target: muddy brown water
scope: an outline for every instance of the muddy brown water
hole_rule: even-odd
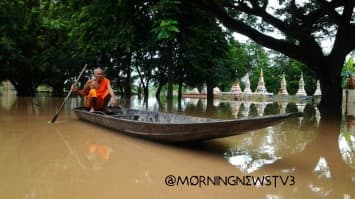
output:
[[[13,95],[1,95],[0,100],[0,198],[16,199],[51,198],[177,198],[263,198],[270,199],[293,198],[355,198],[355,120],[344,117],[340,126],[329,120],[323,123],[318,111],[310,105],[300,104],[293,104],[225,102],[216,102],[211,111],[206,112],[206,102],[194,99],[185,99],[179,110],[177,105],[173,105],[173,112],[190,115],[220,118],[250,117],[266,114],[273,114],[298,110],[306,112],[304,117],[290,119],[274,126],[236,136],[187,145],[167,145],[130,137],[114,131],[79,121],[70,109],[83,103],[80,98],[71,98],[55,124],[48,124],[64,98],[37,97],[33,98],[19,98]],[[146,107],[138,99],[134,99],[121,105],[140,109],[159,110],[164,111],[164,107],[152,99]]]

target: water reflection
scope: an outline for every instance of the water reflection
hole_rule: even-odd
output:
[[[225,151],[224,156],[228,162],[244,173],[251,173],[260,169],[266,165],[270,165],[281,159],[285,156],[289,156],[304,151],[307,145],[315,139],[317,135],[317,128],[321,119],[319,111],[314,105],[303,102],[295,103],[275,102],[269,101],[265,102],[241,101],[229,101],[215,100],[213,111],[207,111],[207,100],[199,99],[193,99],[185,98],[182,102],[182,109],[185,114],[209,117],[232,119],[233,118],[244,118],[300,111],[305,113],[304,117],[295,118],[281,124],[252,132],[247,136],[240,138]],[[295,168],[286,168],[283,172],[291,171]],[[150,106],[154,110],[153,106]]]
[[[249,135],[237,140],[224,154],[226,160],[241,172],[252,175],[268,168],[280,168],[279,173],[290,173],[294,175],[305,172],[305,170],[309,170],[309,175],[314,177],[307,182],[307,189],[320,197],[339,198],[339,193],[342,199],[350,197],[349,191],[349,187],[353,186],[355,181],[353,169],[355,169],[355,123],[353,117],[344,117],[341,123],[334,119],[322,118],[318,109],[311,104],[301,103],[290,103],[286,105],[285,103],[270,103],[266,105],[263,112],[258,103],[248,102],[252,104],[246,108],[242,102],[239,108],[233,109],[238,112],[232,114],[239,117],[260,115],[260,112],[267,114],[285,113],[295,111],[303,111],[304,117],[297,118],[271,127],[253,132]],[[333,181],[341,181],[347,185],[340,192],[334,192]],[[288,163],[296,161],[307,162],[297,166]],[[343,160],[348,167],[339,170],[340,165]],[[244,110],[248,110],[248,114],[243,113]],[[301,185],[296,187],[301,190]]]
[[[15,104],[16,98],[17,100],[16,94],[14,91],[13,93],[9,93],[1,95],[0,96],[0,104],[1,110],[7,111],[11,110],[14,104]]]
[[[326,160],[324,157],[320,157],[320,158],[316,166],[313,170],[313,174],[317,176],[319,179],[323,178],[327,178],[327,179],[331,178],[331,174],[330,169]]]
[[[95,157],[98,156],[103,160],[107,160],[106,161],[110,159],[110,155],[112,151],[112,148],[101,144],[90,143],[88,147],[89,154],[88,157],[89,161],[91,159],[97,158]]]
[[[0,129],[1,143],[0,160],[8,164],[2,164],[1,173],[11,183],[3,183],[2,186],[18,184],[18,188],[5,187],[17,193],[21,192],[17,198],[55,198],[55,193],[65,193],[67,189],[78,193],[78,198],[95,198],[94,194],[105,188],[107,198],[118,195],[135,193],[136,189],[143,190],[143,196],[154,190],[156,195],[165,194],[165,190],[172,190],[181,197],[187,188],[169,189],[162,183],[167,174],[186,175],[251,175],[255,176],[274,175],[295,175],[297,185],[290,187],[253,187],[252,191],[244,187],[230,187],[231,192],[225,191],[229,187],[219,187],[229,197],[238,194],[242,196],[258,196],[250,198],[350,198],[354,193],[353,188],[355,184],[354,159],[355,145],[354,120],[350,117],[344,117],[341,124],[320,115],[319,110],[311,104],[301,103],[234,101],[218,101],[208,112],[206,101],[197,99],[183,99],[180,111],[177,105],[173,105],[172,111],[184,114],[220,118],[242,118],[298,111],[302,110],[305,114],[301,119],[293,118],[279,124],[267,128],[249,132],[245,134],[201,143],[206,148],[194,150],[185,146],[179,147],[158,144],[133,138],[122,136],[105,129],[77,121],[70,108],[84,105],[84,100],[75,97],[70,99],[55,125],[46,124],[63,100],[59,98],[38,97],[34,98],[19,98],[13,97],[8,110],[2,105],[10,103],[1,100]],[[163,101],[160,105],[152,98],[147,106],[137,99],[133,98],[120,105],[132,108],[167,111]],[[194,189],[188,188],[197,194],[207,191],[206,198],[213,198],[211,193],[217,190],[217,188]],[[117,187],[125,187],[125,189],[117,191]]]
[[[312,104],[308,103],[262,102],[240,101],[220,101],[215,104],[216,108],[214,112],[207,112],[205,100],[189,99],[184,103],[185,111],[193,114],[198,110],[206,114],[201,116],[225,118],[243,118],[299,111],[304,113],[304,117],[293,119],[271,127],[252,132],[246,136],[241,136],[225,151],[224,156],[228,162],[241,172],[249,174],[255,173],[269,165],[274,167],[292,159],[303,159],[299,161],[309,161],[309,175],[314,176],[316,180],[312,180],[307,185],[308,189],[320,196],[333,198],[332,187],[329,180],[335,178],[340,178],[347,173],[339,173],[338,166],[339,160],[338,155],[351,169],[355,169],[355,135],[354,131],[355,123],[353,119],[348,117],[342,122],[341,127],[336,125],[337,121],[329,121],[325,117],[321,129],[320,127],[322,120],[320,112],[318,108]],[[280,169],[280,173],[285,173],[294,174],[305,169],[290,165]],[[345,181],[354,183],[355,176],[347,176]],[[342,196],[346,198],[350,196],[348,191],[344,191]],[[337,146],[339,147],[339,151],[336,150]],[[268,196],[275,197],[278,195]]]
[[[225,154],[225,158],[233,165],[241,171],[247,173],[251,173],[259,169],[264,165],[273,163],[277,160],[281,158],[281,157],[277,155],[276,147],[273,145],[275,144],[272,136],[273,130],[270,126],[268,129],[269,131],[262,141],[261,142],[266,143],[256,148],[252,146],[255,142],[252,137],[246,138],[242,143],[235,146],[229,149]]]
[[[111,157],[111,154],[113,151],[112,147],[108,146],[104,144],[89,143],[88,145],[88,149],[87,160],[89,161],[90,167],[96,171],[102,170],[104,165],[103,166],[104,162],[102,161],[109,161]]]
[[[331,169],[325,157],[320,157],[318,162],[312,172],[312,173],[316,178],[318,180],[315,180],[308,185],[309,190],[316,193],[324,197],[326,197],[330,195],[332,191],[332,187],[330,183],[331,177],[332,179]]]
[[[351,117],[348,117],[343,120],[342,121],[343,126],[342,124],[341,132],[338,139],[340,152],[344,161],[350,168],[355,169],[355,118]]]
[[[284,123],[256,131],[243,139],[240,140],[225,153],[225,157],[231,164],[235,166],[243,172],[247,173],[251,173],[261,168],[266,165],[271,164],[285,156],[287,156],[298,153],[303,151],[307,145],[316,137],[316,132],[311,129],[307,129],[305,133],[299,133],[301,128],[296,117],[292,122]]]

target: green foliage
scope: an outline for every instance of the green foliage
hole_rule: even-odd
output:
[[[238,78],[244,77],[246,73],[249,73],[249,76],[251,84],[251,89],[255,90],[257,86],[260,75],[261,69],[263,70],[265,84],[268,91],[275,94],[279,91],[282,74],[285,74],[287,83],[287,89],[290,94],[295,94],[298,89],[300,76],[303,72],[305,83],[305,89],[308,94],[312,94],[316,88],[315,74],[311,71],[304,65],[299,62],[289,58],[275,51],[270,50],[266,50],[259,45],[250,41],[245,43],[238,46],[238,48],[231,48],[239,52],[239,55],[233,55],[235,56],[234,60],[239,60],[237,67],[237,72]],[[241,81],[241,88],[244,89],[244,83],[245,82]]]
[[[265,71],[265,82],[268,87],[266,88],[270,88],[270,92],[277,93],[279,88],[282,87],[280,83],[282,78],[282,74],[285,74],[285,78],[287,83],[287,89],[289,94],[294,95],[297,91],[299,86],[299,82],[302,72],[304,77],[305,85],[305,90],[309,95],[313,94],[316,88],[316,80],[317,78],[313,71],[312,71],[303,64],[297,61],[279,53],[274,51],[271,51],[272,62],[271,67],[271,73],[267,74]]]
[[[178,22],[175,20],[161,20],[159,24],[154,26],[156,27],[151,30],[157,35],[157,39],[160,40],[168,40],[175,37],[173,36],[180,31],[178,28]]]
[[[222,31],[220,25],[219,27],[215,20],[203,12],[193,12],[185,8],[182,16],[183,24],[181,31],[181,41],[182,39],[181,48],[183,49],[182,58],[184,61],[184,70],[186,73],[186,85],[192,87],[202,87],[202,84],[207,83],[220,87],[222,89],[229,87],[236,77],[236,69],[239,59],[234,57],[238,51],[236,46],[234,50],[230,50],[227,33]]]
[[[236,69],[236,75],[238,79],[242,78],[247,72],[250,66],[249,63],[251,58],[248,56],[248,52],[247,51],[244,47],[244,45],[232,39],[231,39],[229,43],[229,48],[228,57],[230,58],[230,62],[229,64],[234,66],[232,67]]]
[[[2,2],[0,19],[1,21],[0,49],[1,53],[0,62],[2,66],[0,75],[2,79],[7,79],[12,81],[17,90],[19,95],[34,95],[34,88],[42,82],[48,81],[54,77],[61,68],[59,64],[59,59],[62,50],[60,47],[63,42],[63,31],[65,31],[64,25],[52,12],[59,8],[51,2],[33,1],[6,1]],[[56,66],[52,65],[56,62]],[[55,78],[59,79],[59,75]]]
[[[354,73],[355,71],[355,64],[353,58],[350,58],[344,65],[342,71],[345,72],[349,72]]]
[[[177,18],[180,12],[179,7],[180,3],[179,1],[167,0],[158,0],[151,8],[151,10],[153,14],[153,27],[151,31],[155,34],[158,41],[171,41],[175,39],[176,39],[177,33],[181,32],[180,31],[179,28],[179,24]]]
[[[74,1],[15,1],[0,1],[0,65],[0,80],[12,80],[19,89],[33,89],[41,84],[46,84],[58,91],[62,90],[65,81],[76,76],[83,64],[88,63],[90,67],[99,66],[106,68],[106,75],[116,83],[116,87],[123,87],[124,83],[133,83],[128,74],[133,70],[140,73],[142,81],[166,84],[167,68],[168,63],[174,64],[173,75],[175,84],[180,83],[193,87],[200,87],[206,82],[227,91],[236,80],[240,80],[247,72],[251,75],[252,88],[255,89],[261,68],[263,68],[266,85],[270,92],[277,92],[282,72],[286,74],[289,92],[292,93],[298,86],[298,81],[301,70],[305,73],[306,90],[312,90],[307,88],[308,76],[304,66],[288,58],[266,50],[252,42],[243,44],[233,40],[229,34],[223,30],[213,17],[201,10],[194,10],[179,1],[167,0],[145,1],[140,0],[124,1],[101,1],[97,0],[89,1],[78,0]],[[242,19],[254,23],[258,19],[251,17]],[[24,95],[30,95],[30,92],[23,91]]]
[[[346,88],[347,86],[347,82],[349,75],[354,74],[355,74],[355,64],[353,58],[348,59],[347,61],[344,65],[342,69],[341,75],[342,77],[342,88]]]

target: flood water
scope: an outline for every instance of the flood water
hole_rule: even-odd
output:
[[[291,103],[279,104],[275,103],[229,102],[216,101],[213,108],[207,112],[205,100],[185,99],[179,109],[174,103],[172,111],[182,114],[218,118],[240,118],[296,111],[301,111],[305,113],[303,118],[292,118],[274,126],[236,136],[186,145],[167,145],[130,137],[108,129],[86,123],[77,119],[71,109],[83,103],[80,98],[71,98],[54,124],[49,123],[64,98],[37,97],[33,98],[19,98],[13,95],[1,95],[0,103],[0,198],[17,199],[52,199],[73,198],[77,199],[106,198],[258,198],[274,199],[289,198],[339,198],[346,199],[355,198],[355,119],[343,117],[340,123],[332,120],[323,120],[318,110],[311,105]],[[138,99],[133,99],[129,102],[122,102],[122,106],[144,109],[166,111],[165,105],[161,106],[152,99],[146,107]]]

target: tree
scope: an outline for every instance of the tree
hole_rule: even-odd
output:
[[[174,61],[175,53],[174,51],[176,43],[176,35],[180,32],[178,28],[178,21],[175,19],[180,11],[179,6],[180,2],[173,0],[160,0],[152,7],[153,13],[153,27],[152,32],[156,33],[156,40],[161,43],[164,49],[161,52],[161,57],[166,60],[167,68],[167,81],[168,85],[167,94],[167,98],[170,102],[173,97],[173,82],[174,84],[173,74],[175,69],[175,65]]]
[[[25,1],[18,0],[14,1],[2,1],[0,4],[0,17],[1,23],[0,32],[0,62],[1,66],[0,73],[0,78],[10,80],[17,90],[17,96],[34,96],[36,87],[42,83],[47,83],[53,87],[55,91],[62,92],[63,85],[65,77],[64,72],[67,69],[63,67],[67,62],[67,53],[63,45],[65,38],[66,25],[54,18],[56,9],[60,7],[51,1]]]
[[[242,45],[242,46],[245,50],[247,52],[248,62],[248,67],[247,65],[248,72],[250,76],[251,90],[255,90],[257,86],[261,69],[263,69],[265,82],[268,82],[270,76],[268,76],[269,71],[267,67],[270,67],[270,63],[269,52],[267,51],[259,45],[254,42],[248,42]],[[269,88],[269,85],[267,85],[267,88]],[[271,92],[270,89],[269,92]]]
[[[304,64],[316,73],[320,80],[322,93],[322,100],[320,104],[321,109],[327,112],[329,110],[339,116],[340,112],[342,99],[341,78],[340,73],[346,57],[355,47],[355,38],[354,9],[355,1],[351,0],[338,1],[334,0],[330,1],[321,0],[298,3],[294,0],[280,0],[276,6],[269,4],[269,0],[242,0],[236,1],[228,0],[224,1],[210,0],[183,0],[193,6],[204,9],[214,16],[229,29],[247,36],[256,42],[266,47],[280,52]],[[325,38],[333,38],[334,44],[329,53],[325,52],[322,48],[320,42]],[[277,38],[275,33],[278,33],[282,36]]]
[[[109,69],[111,73],[106,75],[116,80],[117,84],[116,86],[120,88],[122,95],[128,98],[131,96],[132,72],[132,64],[135,51],[139,51],[142,43],[147,40],[147,36],[151,26],[149,23],[149,10],[150,4],[143,1],[137,0],[135,1],[89,1],[91,2],[84,1],[80,2],[77,10],[73,15],[72,19],[74,24],[70,36],[72,42],[75,46],[77,51],[83,51],[87,60],[96,65],[100,65]]]
[[[250,58],[248,54],[247,48],[244,47],[247,45],[238,42],[233,39],[230,39],[229,45],[229,49],[228,56],[230,58],[231,66],[232,64],[235,69],[236,67],[236,74],[237,78],[241,78],[249,71],[251,66],[250,63]]]
[[[228,35],[226,32],[222,31],[221,27],[216,23],[215,19],[206,14],[204,11],[192,12],[188,12],[188,9],[183,9],[187,12],[184,13],[184,18],[189,20],[184,20],[181,30],[182,36],[181,34],[183,53],[182,58],[184,61],[186,76],[186,84],[189,86],[197,86],[206,83],[207,89],[207,100],[210,105],[213,101],[213,88],[216,86],[222,86],[230,83],[236,79],[236,69],[229,52]]]

